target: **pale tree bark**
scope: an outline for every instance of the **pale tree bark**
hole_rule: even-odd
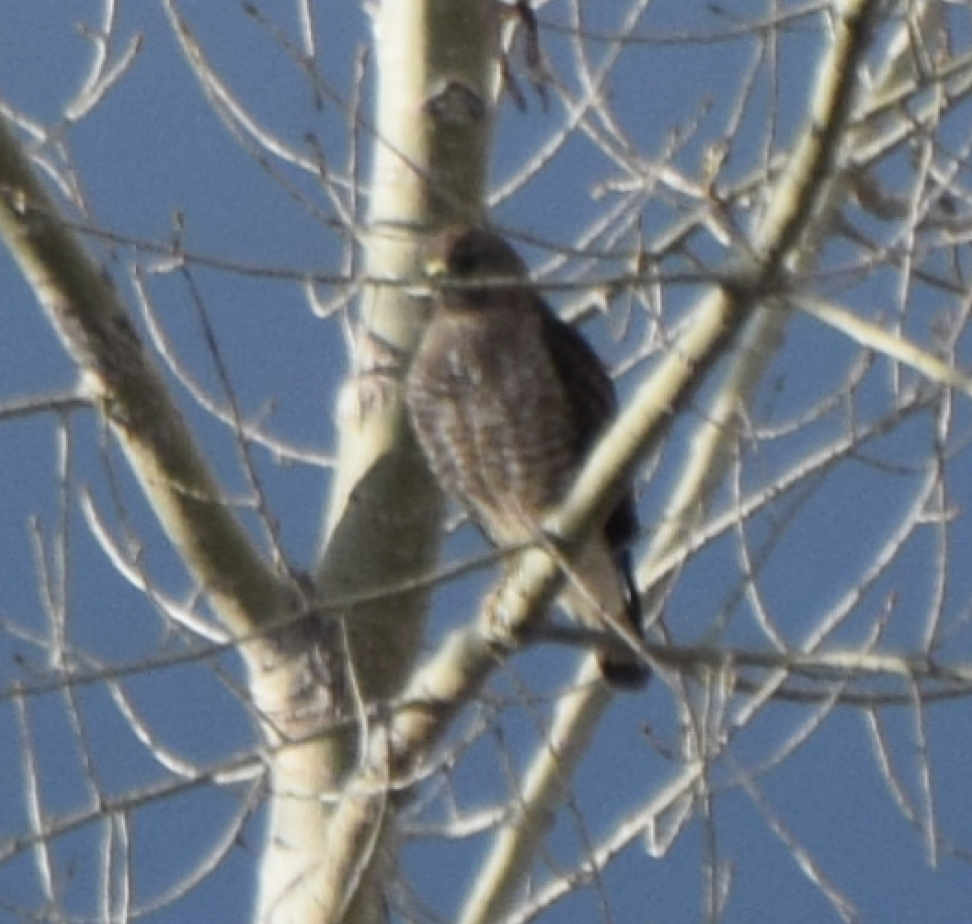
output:
[[[344,319],[349,366],[336,403],[338,447],[315,561],[308,576],[258,547],[208,463],[121,297],[86,251],[11,128],[0,125],[0,233],[79,372],[72,401],[92,409],[123,452],[162,529],[220,626],[219,645],[238,650],[247,674],[244,701],[259,735],[251,751],[212,774],[214,780],[259,779],[267,819],[257,853],[255,920],[275,924],[374,923],[412,914],[400,867],[409,809],[441,783],[451,807],[452,769],[466,757],[456,718],[474,713],[502,743],[501,696],[491,698],[491,685],[542,631],[562,573],[548,545],[525,550],[514,576],[470,604],[450,634],[433,646],[425,629],[431,595],[446,580],[436,573],[444,503],[412,441],[402,399],[401,382],[426,317],[422,244],[443,225],[490,221],[488,176],[495,123],[505,92],[516,95],[503,31],[518,22],[536,84],[573,94],[544,69],[532,16],[550,6],[475,0],[382,0],[366,7],[374,37],[375,115],[353,117],[370,166],[366,207],[342,228],[357,241],[354,308]],[[896,21],[882,0],[834,3],[793,138],[742,179],[722,182],[717,151],[697,186],[698,210],[651,236],[631,275],[604,280],[607,292],[646,291],[665,282],[665,262],[700,227],[711,228],[729,256],[695,280],[700,292],[647,372],[628,390],[619,420],[597,447],[562,506],[542,526],[550,537],[570,543],[595,526],[681,423],[683,462],[647,533],[638,575],[654,630],[644,651],[679,729],[663,781],[632,798],[630,813],[602,836],[588,832],[579,860],[547,859],[548,835],[564,814],[580,817],[574,779],[614,699],[584,659],[577,673],[542,706],[523,689],[513,698],[535,724],[532,755],[517,752],[506,768],[512,792],[478,825],[484,850],[469,861],[469,884],[454,917],[465,924],[532,920],[600,874],[621,851],[642,840],[659,859],[668,845],[652,839],[660,818],[698,819],[711,841],[702,906],[705,920],[724,920],[731,873],[717,848],[713,805],[721,788],[746,793],[838,920],[864,919],[763,800],[761,768],[734,764],[732,737],[773,700],[801,705],[808,715],[779,749],[788,760],[840,702],[859,706],[871,719],[873,753],[906,818],[924,833],[932,859],[940,843],[931,796],[915,811],[884,747],[880,707],[913,705],[924,762],[924,710],[939,698],[969,696],[969,670],[939,666],[942,639],[933,631],[912,657],[879,651],[885,615],[875,616],[859,648],[823,646],[906,539],[875,543],[874,562],[797,648],[769,631],[770,651],[723,644],[717,630],[696,644],[673,644],[666,597],[696,553],[747,523],[930,403],[972,394],[972,381],[941,342],[879,327],[816,292],[813,278],[827,246],[840,237],[848,200],[879,208],[868,171],[887,153],[925,142],[923,128],[972,91],[970,59],[948,59],[933,4],[920,4]],[[886,417],[849,422],[843,437],[775,476],[768,486],[717,508],[719,492],[731,483],[761,387],[793,323],[804,315],[924,381],[927,391],[898,389]],[[582,133],[625,163],[626,147],[596,123],[610,124],[609,87],[571,73],[592,110],[566,108],[564,137]],[[903,537],[961,507],[931,503],[954,440],[943,409],[924,487],[900,528]],[[163,4],[186,61],[215,108],[235,106],[175,0]],[[49,825],[39,809],[33,832],[11,845],[0,840],[0,860],[56,839],[82,822]],[[117,802],[106,799],[86,817],[118,817],[159,797],[147,788]],[[755,555],[743,556],[739,593],[762,597]],[[569,4],[567,41],[587,38],[580,4]],[[524,176],[555,155],[560,141],[539,153]],[[890,693],[868,690],[872,676],[896,682]],[[911,204],[908,233],[921,226],[921,207]],[[854,404],[853,388],[834,385],[836,398]],[[469,833],[460,818],[441,839]],[[630,36],[622,29],[611,50],[619,54]],[[574,256],[583,258],[587,242],[579,234]],[[879,34],[885,59],[874,65]]]
[[[459,6],[440,0],[390,0],[374,11],[379,89],[369,216],[359,235],[364,252],[362,309],[354,335],[351,373],[340,402],[342,446],[319,567],[312,585],[266,564],[235,519],[113,289],[60,218],[9,130],[0,135],[0,229],[79,370],[84,394],[109,421],[164,528],[240,649],[250,676],[252,703],[265,724],[270,812],[255,919],[266,922],[371,921],[384,919],[381,880],[395,825],[386,790],[362,792],[346,786],[347,777],[383,732],[374,706],[398,694],[417,655],[429,587],[420,584],[435,560],[441,503],[408,432],[400,392],[401,376],[422,324],[422,304],[404,284],[419,282],[422,241],[444,224],[481,219],[488,136],[497,99],[500,23],[495,5],[479,0]],[[336,806],[352,805],[369,820],[360,840],[335,844],[329,820]],[[201,51],[174,3],[166,7],[189,60],[202,68]]]
[[[663,598],[668,569],[686,553],[706,503],[723,479],[737,434],[739,413],[748,405],[783,336],[792,309],[785,301],[792,272],[809,270],[841,207],[854,164],[848,153],[859,150],[869,102],[861,75],[881,4],[872,0],[845,3],[834,25],[833,41],[819,65],[802,135],[769,195],[769,208],[753,234],[754,248],[723,279],[720,287],[694,308],[688,332],[674,347],[670,356],[633,397],[610,437],[598,448],[563,509],[563,521],[551,524],[552,532],[572,535],[590,507],[589,499],[614,495],[640,459],[657,446],[666,426],[691,401],[715,363],[729,355],[722,381],[694,435],[685,470],[667,506],[642,567],[649,600]],[[590,661],[580,668],[574,693],[564,697],[523,782],[521,810],[497,836],[461,918],[463,924],[489,924],[510,914],[522,895],[533,855],[554,818],[554,808],[562,801],[570,779],[611,699],[607,690],[596,682],[596,671]],[[672,785],[669,801],[653,808],[658,814],[689,792],[699,777],[695,754]]]
[[[368,215],[361,231],[363,287],[360,313],[351,334],[351,369],[339,401],[340,452],[327,515],[327,533],[314,580],[315,594],[340,623],[341,653],[347,660],[348,681],[342,711],[324,716],[322,730],[337,718],[347,721],[350,730],[307,742],[276,765],[273,781],[267,863],[262,868],[258,920],[272,922],[378,921],[385,917],[382,894],[394,849],[394,796],[385,717],[372,707],[398,697],[418,655],[430,587],[421,581],[434,569],[442,501],[412,441],[402,401],[402,376],[423,324],[423,302],[411,291],[421,284],[421,250],[429,235],[449,223],[481,221],[488,145],[496,101],[500,29],[498,6],[486,0],[457,4],[435,0],[384,0],[373,12],[378,88]],[[359,822],[351,832],[344,819],[349,813]]]

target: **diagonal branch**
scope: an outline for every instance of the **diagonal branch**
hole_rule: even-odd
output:
[[[649,555],[649,563],[682,544],[701,499],[719,483],[726,459],[725,447],[736,411],[756,385],[772,351],[772,344],[788,314],[782,306],[759,311],[761,300],[779,291],[791,269],[807,258],[806,238],[824,222],[834,199],[840,149],[851,119],[860,77],[860,65],[871,33],[870,24],[880,4],[872,0],[856,0],[845,4],[828,56],[822,61],[808,125],[775,189],[771,207],[757,234],[751,262],[700,303],[686,333],[656,373],[640,389],[585,468],[560,513],[560,534],[570,536],[588,526],[596,510],[591,497],[616,497],[638,463],[660,439],[672,418],[692,399],[707,372],[743,337],[712,408],[701,426],[683,480],[664,514]],[[567,699],[554,717],[549,738],[559,743],[556,749],[543,745],[529,768],[521,815],[496,838],[474,891],[461,917],[463,924],[485,924],[505,916],[531,869],[529,861],[546,829],[554,807],[583,750],[582,745],[610,700],[607,690],[591,681],[591,664],[585,663],[579,677],[579,693]],[[536,588],[555,579],[554,563],[537,552]],[[517,597],[523,599],[525,588],[516,588]]]
[[[80,370],[84,389],[97,403],[127,455],[137,479],[166,532],[199,585],[205,588],[219,617],[237,634],[251,634],[281,614],[289,595],[284,585],[267,567],[237,519],[231,513],[188,428],[142,344],[113,286],[59,217],[57,209],[37,179],[27,157],[8,126],[0,122],[0,233],[43,307],[51,323]]]

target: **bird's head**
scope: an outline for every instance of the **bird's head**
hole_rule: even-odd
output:
[[[434,239],[426,250],[425,273],[442,294],[445,307],[455,309],[478,309],[509,304],[512,284],[529,280],[527,267],[515,251],[500,237],[481,228],[460,227],[447,230]]]

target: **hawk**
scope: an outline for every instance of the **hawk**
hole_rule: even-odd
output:
[[[500,236],[476,227],[450,229],[429,246],[426,270],[436,283],[432,314],[406,378],[406,397],[413,429],[432,471],[444,491],[459,500],[498,548],[517,546],[537,540],[545,514],[557,506],[567,492],[591,448],[616,414],[617,402],[612,381],[590,346],[573,328],[558,318],[534,289],[524,262]],[[603,527],[571,554],[561,598],[571,615],[586,627],[642,636],[641,615],[628,547],[638,530],[634,500],[630,491],[610,514]],[[637,653],[615,644],[597,653],[602,676],[611,686],[635,689],[646,683],[650,671]]]

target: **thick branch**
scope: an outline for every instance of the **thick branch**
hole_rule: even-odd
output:
[[[412,441],[402,398],[401,380],[424,321],[424,304],[400,284],[420,277],[420,252],[427,235],[444,224],[480,219],[489,136],[494,117],[499,5],[489,0],[383,0],[374,11],[378,79],[368,223],[360,232],[366,278],[391,282],[366,288],[353,329],[352,366],[338,403],[339,454],[326,517],[325,538],[314,581],[323,600],[359,600],[339,613],[355,689],[368,705],[397,697],[419,654],[428,596],[427,577],[437,557],[442,499]],[[363,726],[330,741],[326,759],[312,746],[274,765],[273,791],[258,905],[259,921],[372,922],[384,916],[385,859],[392,851],[385,841],[395,826],[382,785],[391,768],[379,728]],[[378,587],[407,586],[415,581],[415,588],[376,600],[372,592]],[[363,778],[348,772],[368,758]]]
[[[703,416],[683,478],[662,518],[648,562],[664,557],[688,535],[694,510],[721,479],[735,414],[750,396],[773,352],[788,313],[781,308],[757,311],[761,295],[770,295],[805,254],[800,248],[832,202],[838,156],[850,119],[859,79],[860,60],[866,48],[869,22],[879,4],[871,0],[859,0],[846,6],[829,53],[821,66],[809,124],[774,193],[772,206],[757,235],[753,265],[742,273],[742,283],[711,294],[697,309],[688,334],[669,355],[663,367],[638,392],[613,431],[595,453],[561,511],[563,532],[570,534],[588,524],[596,511],[589,502],[592,495],[617,496],[638,460],[658,441],[670,419],[691,400],[708,370],[736,343],[731,368],[710,412]],[[462,916],[463,924],[486,924],[505,915],[531,869],[527,859],[532,856],[594,725],[609,701],[606,691],[591,680],[590,665],[583,665],[577,692],[560,705],[549,735],[558,746],[540,748],[525,778],[523,798],[524,814],[533,821],[509,826],[496,838],[477,886]],[[537,556],[536,588],[548,585],[557,574],[553,561]]]
[[[281,582],[266,566],[236,518],[231,514],[183,419],[144,348],[114,288],[59,218],[54,204],[35,177],[29,161],[7,125],[0,122],[0,232],[63,343],[81,370],[85,389],[98,400],[162,526],[200,586],[205,588],[219,617],[239,635],[252,634],[282,613],[288,596]]]

